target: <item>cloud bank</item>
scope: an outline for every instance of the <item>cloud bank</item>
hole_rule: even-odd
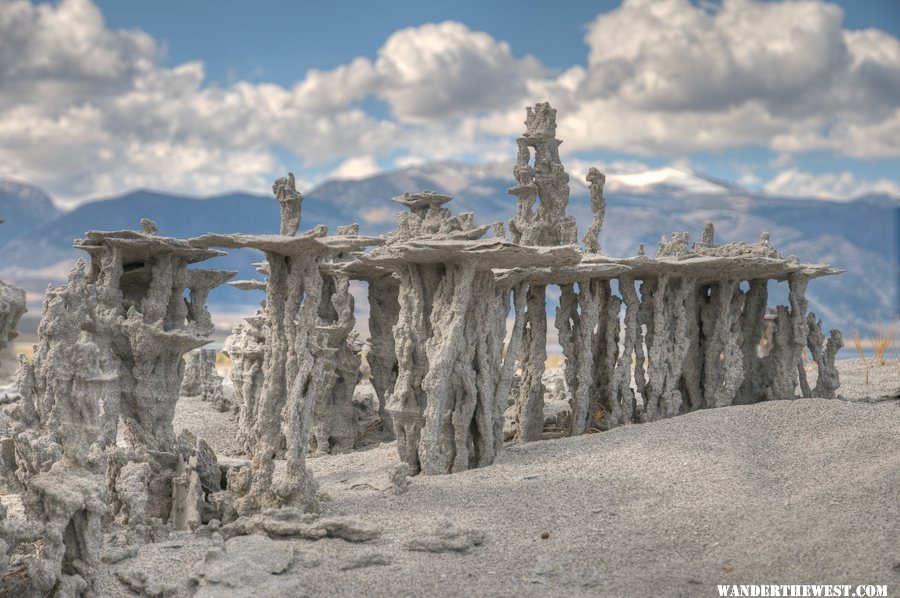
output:
[[[546,99],[559,108],[563,152],[615,151],[634,156],[683,156],[754,146],[789,156],[818,150],[854,158],[900,158],[900,41],[882,30],[844,30],[841,8],[820,1],[778,2],[726,0],[721,7],[695,6],[687,0],[626,0],[618,9],[598,15],[585,29],[586,63],[553,73],[532,56],[517,56],[506,42],[451,21],[395,31],[372,57],[359,57],[332,70],[307,72],[290,88],[274,84],[239,82],[226,86],[207,83],[201,61],[166,67],[160,43],[139,30],[111,30],[90,0],[34,5],[27,0],[0,0],[0,160],[5,174],[42,185],[69,202],[144,186],[200,194],[237,189],[265,190],[273,174],[289,167],[323,176],[366,177],[381,168],[438,159],[509,159],[511,139],[522,131],[522,107]],[[766,191],[782,193],[818,192],[842,197],[866,188],[896,193],[896,182],[860,180],[847,172],[815,177],[791,167],[765,185]],[[363,106],[370,97],[385,103],[388,114],[377,116]]]

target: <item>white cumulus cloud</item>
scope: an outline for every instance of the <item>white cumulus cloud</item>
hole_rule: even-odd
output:
[[[367,178],[380,172],[381,170],[373,156],[355,156],[347,159],[331,172],[329,178],[354,180]]]
[[[517,55],[507,42],[452,21],[402,29],[389,36],[373,56],[361,56],[331,70],[310,70],[292,86],[240,81],[225,86],[208,82],[202,61],[164,67],[162,46],[143,31],[110,29],[92,0],[68,0],[34,5],[28,0],[0,0],[0,174],[42,185],[57,197],[72,202],[140,187],[201,194],[238,189],[266,190],[271,179],[291,169],[312,183],[326,176],[364,177],[394,156],[398,165],[450,159],[511,160],[513,138],[523,131],[523,107],[547,99],[559,110],[562,152],[615,151],[637,156],[660,155],[676,158],[695,152],[748,147],[768,148],[786,158],[817,149],[859,158],[900,158],[900,41],[882,30],[844,30],[841,8],[821,1],[779,2],[725,0],[720,7],[683,0],[626,0],[619,8],[599,15],[586,27],[587,62],[553,73],[529,55]],[[377,117],[361,108],[370,96],[386,102],[390,115]]]
[[[597,16],[584,38],[590,48],[587,70],[578,68],[567,74],[569,86],[560,86],[561,103],[573,106],[561,123],[571,149],[616,148],[639,153],[678,153],[758,146],[789,153],[825,148],[854,157],[900,157],[900,40],[879,30],[848,31],[842,28],[843,13],[838,6],[819,1],[787,2],[762,2],[754,0],[725,0],[720,7],[692,3],[688,0],[626,0],[620,8]]]
[[[861,179],[849,171],[834,173],[815,174],[792,168],[779,173],[770,181],[763,186],[764,191],[774,195],[805,197],[815,197],[839,200],[847,200],[867,194],[886,194],[900,197],[900,186],[896,182],[885,179],[880,179],[873,181]]]
[[[407,28],[394,33],[379,51],[375,66],[380,79],[378,95],[387,100],[396,116],[403,120],[423,120],[442,119],[475,111],[507,108],[523,95],[527,76],[540,74],[541,69],[536,60],[529,58],[519,59],[514,56],[509,45],[483,32],[474,32],[461,23],[449,21],[438,24],[427,24],[417,28]]]

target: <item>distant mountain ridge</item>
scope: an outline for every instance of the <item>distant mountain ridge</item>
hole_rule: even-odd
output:
[[[59,217],[63,212],[54,203],[48,194],[37,187],[10,179],[0,178],[0,216],[5,222],[0,228],[0,246],[4,245],[9,241],[25,232],[32,230]]]
[[[809,289],[810,308],[830,326],[852,331],[898,317],[898,268],[900,256],[900,199],[875,194],[844,202],[810,198],[785,198],[750,192],[733,183],[665,167],[642,173],[608,176],[606,216],[601,241],[605,253],[616,256],[634,255],[642,242],[651,256],[661,235],[687,230],[698,240],[705,221],[715,222],[717,242],[756,240],[761,231],[768,231],[779,252],[816,263],[827,262],[849,271],[845,275],[814,281]],[[278,230],[278,205],[271,196],[235,192],[202,199],[144,190],[81,205],[70,211],[61,211],[39,188],[0,179],[0,216],[8,221],[0,227],[0,277],[28,289],[32,316],[48,282],[59,283],[81,252],[72,248],[72,242],[88,230],[138,229],[140,218],[150,218],[158,222],[161,235],[185,238],[212,232],[264,233]],[[474,211],[477,223],[507,222],[515,210],[515,198],[505,193],[512,184],[511,166],[434,163],[379,174],[362,180],[328,180],[304,195],[302,230],[324,223],[332,232],[339,225],[357,222],[364,233],[383,234],[392,230],[399,207],[388,200],[402,192],[429,189],[453,195],[452,211]],[[222,287],[211,294],[210,304],[223,309],[248,310],[259,303],[260,295]],[[580,177],[572,174],[569,213],[576,217],[582,235],[591,218],[589,196]],[[261,255],[250,251],[236,251],[206,263],[211,267],[238,269],[242,278],[257,277],[253,264]],[[775,288],[770,304],[785,302]]]

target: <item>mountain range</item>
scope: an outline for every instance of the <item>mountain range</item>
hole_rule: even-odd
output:
[[[716,223],[716,242],[757,240],[761,231],[769,231],[773,243],[783,255],[797,255],[805,262],[826,263],[848,270],[844,275],[812,281],[808,291],[810,307],[830,327],[842,328],[846,336],[898,318],[900,254],[900,198],[872,194],[841,202],[819,198],[785,198],[747,190],[735,184],[671,168],[607,177],[607,208],[601,243],[605,254],[622,257],[636,254],[640,242],[652,256],[660,236],[686,230],[697,240],[707,220]],[[238,192],[203,198],[144,190],[84,203],[72,210],[61,210],[46,193],[31,185],[0,179],[0,215],[6,222],[0,226],[0,277],[29,291],[29,313],[21,326],[26,334],[39,317],[41,296],[48,283],[59,284],[81,252],[72,248],[72,242],[89,230],[139,229],[143,217],[157,221],[161,235],[186,238],[210,232],[272,233],[278,230],[278,205],[272,196]],[[456,212],[473,211],[477,223],[508,221],[515,211],[515,198],[505,192],[513,184],[511,165],[489,164],[432,163],[380,174],[359,180],[329,180],[304,194],[302,230],[323,223],[332,231],[339,225],[357,222],[365,234],[383,234],[392,230],[398,206],[388,199],[404,192],[428,189],[455,196],[449,207]],[[209,297],[212,309],[233,314],[250,313],[262,296],[222,287]],[[572,174],[569,212],[578,222],[581,235],[591,219],[590,198],[582,179]],[[261,255],[244,249],[206,263],[202,266],[240,270],[239,278],[257,277],[253,264]],[[772,305],[786,302],[786,285],[773,285],[769,301]]]

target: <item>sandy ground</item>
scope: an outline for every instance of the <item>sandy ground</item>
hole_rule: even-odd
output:
[[[238,414],[231,412],[219,413],[210,404],[190,397],[183,397],[178,404],[174,424],[177,431],[187,427],[198,436],[206,440],[219,456],[237,456],[239,451],[235,442],[238,426]],[[861,359],[849,359],[838,362],[841,376],[841,387],[837,393],[844,399],[854,401],[866,401],[879,400],[885,397],[900,398],[900,362],[890,361],[883,367],[869,367],[868,372]],[[548,393],[545,414],[566,409],[567,401],[551,401]],[[815,364],[809,362],[806,367],[810,387],[815,387],[816,375]],[[226,393],[230,393],[230,381],[227,376],[228,370],[220,367],[218,373],[225,378]],[[375,393],[368,383],[362,382],[368,388],[362,392]],[[553,376],[550,369],[547,376]]]
[[[412,478],[407,494],[392,494],[387,475],[398,462],[394,444],[383,444],[360,452],[311,459],[327,515],[349,515],[381,530],[380,538],[367,542],[276,540],[261,549],[263,562],[287,551],[289,566],[277,575],[238,560],[233,584],[198,588],[204,596],[716,596],[716,583],[759,583],[887,584],[890,596],[900,591],[900,376],[895,364],[871,371],[867,386],[860,361],[840,362],[846,400],[805,399],[702,411],[654,423],[622,427],[609,432],[508,447],[491,467],[450,475]],[[149,593],[169,583],[182,596],[197,590],[188,580],[195,571],[212,571],[204,561],[208,550],[220,555],[221,539],[174,533],[167,542],[144,546],[137,556],[104,568],[102,596],[132,596],[115,574],[146,574]],[[233,445],[236,420],[204,403],[187,400],[181,404],[176,425],[188,425],[226,454]],[[483,542],[465,554],[410,551],[406,544],[449,520],[460,530],[483,535]]]
[[[842,386],[838,389],[838,394],[849,400],[876,400],[882,397],[900,398],[900,359],[894,358],[886,359],[886,365],[873,368],[871,360],[865,362],[860,358],[837,361]],[[815,380],[815,369],[812,364],[808,364],[806,370],[812,386]]]

